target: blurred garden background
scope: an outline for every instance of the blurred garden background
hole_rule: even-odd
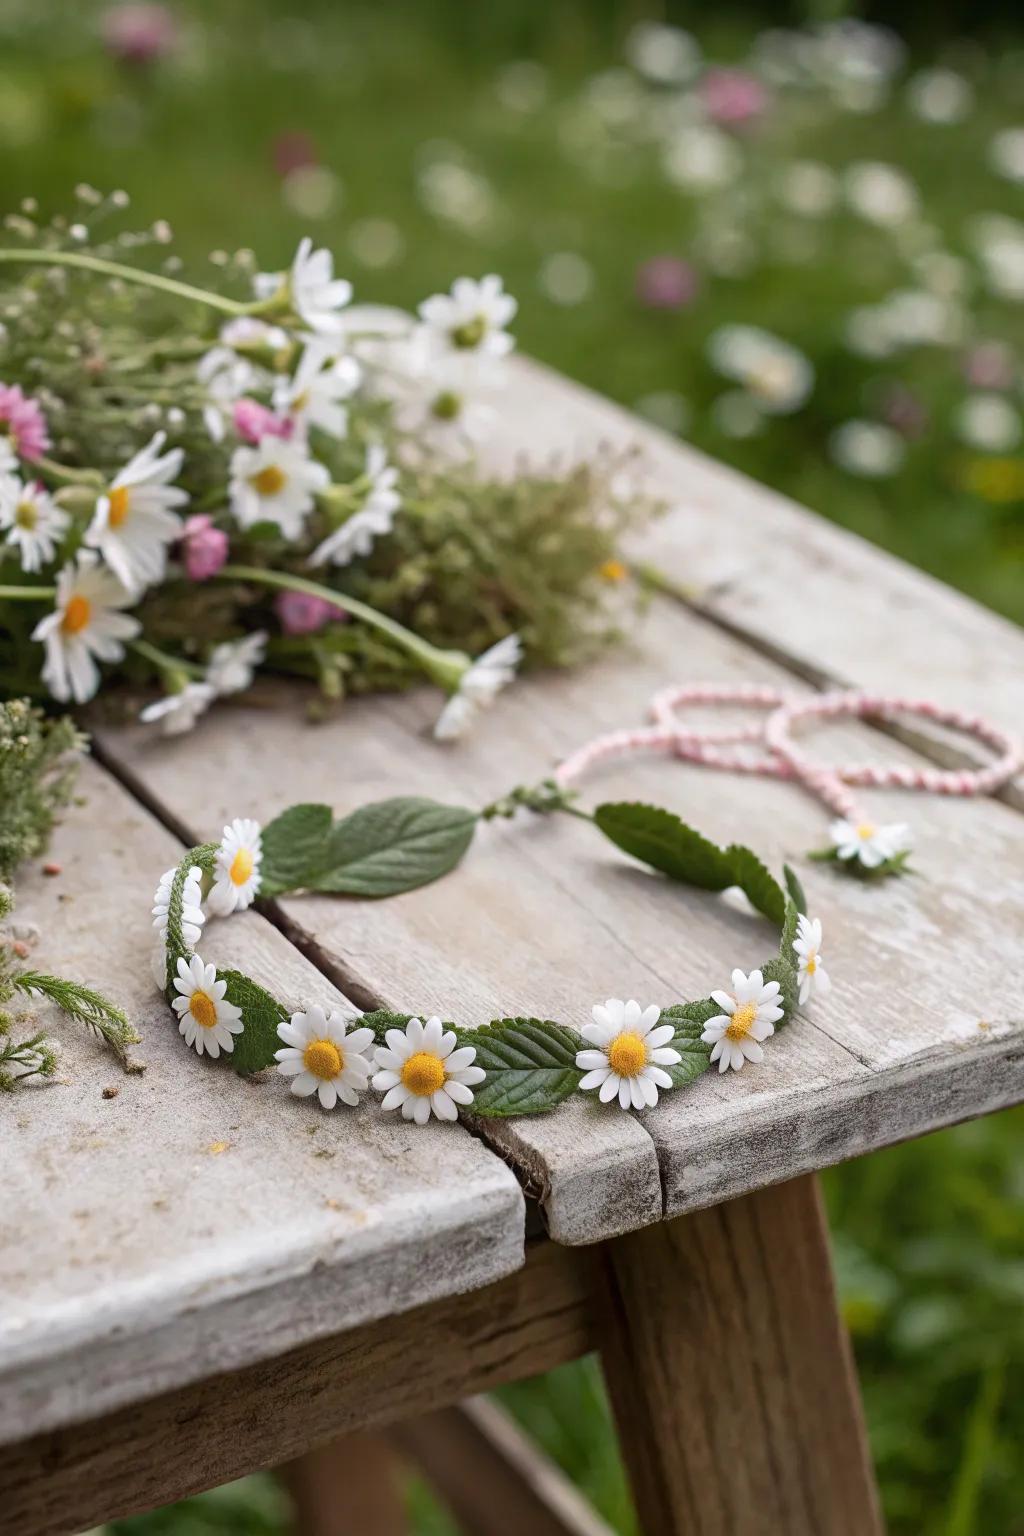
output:
[[[516,330],[523,349],[1019,620],[1024,620],[1024,35],[1010,5],[902,7],[858,21],[836,4],[699,8],[592,0],[488,0],[488,4],[239,0],[103,6],[88,0],[4,0],[0,10],[0,210],[16,220],[89,218],[93,188],[128,192],[143,259],[181,260],[194,275],[251,246],[265,269],[285,265],[302,233],[331,248],[361,300],[410,305],[462,273],[500,272],[521,303]],[[833,1171],[826,1180],[845,1315],[853,1334],[886,1512],[894,1536],[1013,1536],[1024,1531],[1024,1404],[1018,1385],[1024,1358],[1024,1118],[1008,1113]],[[635,1530],[594,1361],[503,1393],[510,1407],[623,1533]],[[285,1533],[288,1517],[278,1487],[266,1476],[109,1528],[121,1536]],[[419,1533],[440,1536],[454,1529],[421,1487],[411,1488]]]

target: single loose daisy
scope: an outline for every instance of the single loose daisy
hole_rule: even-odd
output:
[[[187,681],[183,687],[144,707],[140,712],[139,719],[146,724],[160,722],[164,735],[185,734],[193,728],[200,717],[209,707],[217,695],[215,689],[207,682]]]
[[[474,1096],[471,1088],[485,1080],[484,1069],[472,1065],[476,1055],[475,1046],[458,1047],[454,1031],[445,1031],[440,1018],[432,1017],[425,1024],[417,1018],[410,1019],[404,1030],[395,1027],[386,1032],[387,1047],[376,1047],[375,1058],[379,1070],[372,1079],[374,1088],[385,1093],[381,1108],[388,1110],[401,1107],[402,1117],[421,1125],[427,1122],[432,1111],[440,1120],[457,1120],[459,1106],[471,1106]]]
[[[267,435],[256,446],[241,446],[234,451],[230,463],[229,497],[232,511],[241,527],[250,528],[259,523],[275,523],[286,540],[295,540],[302,534],[305,519],[313,508],[315,496],[325,490],[330,482],[329,470],[309,456],[307,447],[302,441]]]
[[[594,1047],[578,1051],[575,1064],[586,1073],[579,1084],[583,1091],[598,1089],[601,1102],[609,1102],[617,1097],[621,1109],[652,1107],[658,1102],[659,1090],[672,1088],[672,1078],[663,1068],[679,1063],[681,1054],[668,1044],[676,1031],[673,1023],[658,1024],[662,1012],[655,1004],[644,1009],[634,1000],[610,999],[592,1008],[593,1022],[582,1026],[581,1034]]]
[[[289,1023],[279,1024],[278,1035],[287,1045],[275,1053],[279,1073],[291,1078],[291,1092],[305,1098],[316,1092],[324,1109],[333,1109],[339,1100],[354,1108],[367,1087],[373,1067],[371,1049],[374,1039],[373,1030],[363,1027],[351,1027],[358,1022],[339,1011],[313,1006],[306,1011],[293,1014]]]
[[[70,525],[70,518],[54,501],[40,481],[24,483],[14,475],[1,475],[0,480],[0,529],[7,529],[6,542],[18,550],[21,566],[25,572],[37,572],[55,557],[59,544]]]
[[[823,995],[827,993],[831,984],[828,974],[821,962],[820,952],[822,941],[822,925],[819,919],[812,920],[801,913],[798,918],[797,936],[793,942],[793,948],[798,958],[799,994],[799,1004],[804,1004],[814,991]]]
[[[841,860],[857,860],[866,868],[875,868],[909,849],[910,845],[909,829],[906,824],[877,825],[871,822],[854,823],[845,819],[838,819],[831,824],[829,831],[837,856]]]
[[[300,242],[288,274],[258,274],[255,281],[256,296],[265,299],[285,293],[295,313],[315,333],[337,337],[343,331],[344,321],[339,312],[350,300],[353,288],[348,281],[334,278],[332,254],[326,249],[314,249],[311,238],[307,237]]]
[[[224,827],[221,842],[215,857],[214,882],[207,899],[208,910],[213,914],[224,916],[249,907],[258,895],[261,882],[260,867],[262,856],[261,831],[259,823],[253,819],[236,819]]]
[[[36,625],[31,638],[44,644],[47,653],[41,676],[55,698],[61,702],[84,703],[94,695],[101,679],[97,661],[116,662],[124,658],[124,641],[137,636],[141,627],[138,620],[119,611],[134,599],[113,573],[100,566],[95,552],[85,549],[58,573],[56,608]]]
[[[343,567],[354,558],[368,556],[376,539],[391,532],[395,513],[402,502],[397,488],[398,469],[388,464],[385,448],[378,444],[372,444],[368,447],[364,473],[354,484],[365,494],[362,504],[346,521],[317,546],[309,560],[314,567],[328,562]]]
[[[273,397],[275,410],[283,414],[303,432],[315,428],[335,438],[344,438],[348,429],[347,402],[361,383],[362,369],[352,356],[337,356],[333,349],[317,338],[307,343],[293,377],[278,379]]]
[[[42,457],[50,447],[50,438],[44,414],[36,400],[25,396],[20,386],[0,384],[0,444],[7,443],[17,457],[32,462]]]
[[[454,740],[464,735],[477,714],[491,704],[498,693],[512,681],[522,656],[522,647],[518,635],[510,635],[493,645],[471,664],[460,681],[457,690],[447,702],[435,725],[434,735],[437,740]]]
[[[242,1013],[238,1007],[226,1000],[227,982],[218,979],[215,966],[204,963],[197,954],[189,960],[179,956],[174,986],[179,995],[172,999],[172,1006],[179,1016],[179,1030],[190,1047],[194,1047],[200,1056],[205,1052],[216,1059],[222,1051],[229,1053],[233,1050],[234,1036],[243,1031]]]
[[[206,682],[219,697],[243,691],[251,685],[255,670],[263,661],[266,649],[267,633],[261,629],[239,640],[223,642],[213,648],[206,670]]]
[[[189,868],[183,887],[182,926],[182,937],[186,945],[193,949],[199,941],[205,920],[201,891],[202,872],[196,865]],[[172,867],[162,875],[154,896],[153,925],[162,940],[166,941],[171,890],[176,870]]]
[[[712,1062],[718,1061],[720,1074],[729,1069],[741,1070],[747,1060],[757,1063],[763,1059],[761,1043],[774,1033],[774,1023],[783,1017],[784,1009],[779,1005],[780,985],[774,981],[765,984],[761,970],[754,970],[748,975],[737,969],[732,972],[732,991],[713,991],[710,998],[724,1010],[722,1014],[709,1019],[701,1035],[702,1041],[714,1045],[709,1057]]]
[[[116,475],[107,491],[100,497],[85,538],[86,545],[96,548],[127,589],[136,592],[162,581],[166,573],[168,547],[182,535],[183,521],[173,509],[188,503],[188,492],[171,483],[181,471],[184,455],[180,447],[161,454],[167,435],[160,432]]]
[[[504,291],[501,277],[491,274],[478,281],[467,277],[458,278],[453,284],[450,293],[434,295],[420,304],[419,313],[423,321],[448,347],[460,350],[477,350],[491,356],[506,356],[514,346],[514,339],[505,329],[516,314],[517,301]]]

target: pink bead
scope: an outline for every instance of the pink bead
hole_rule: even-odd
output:
[[[181,552],[186,574],[191,581],[202,582],[216,575],[228,560],[228,536],[224,531],[214,526],[211,517],[205,514],[194,514],[186,520],[182,539]]]
[[[313,594],[287,590],[279,593],[274,599],[274,610],[286,635],[298,636],[316,633],[329,623],[347,621],[348,616],[343,608]]]

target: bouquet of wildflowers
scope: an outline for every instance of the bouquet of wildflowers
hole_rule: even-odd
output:
[[[171,240],[166,226],[96,244],[95,229],[126,200],[80,189],[85,221],[37,226],[34,206],[8,221],[0,256],[0,689],[83,705],[114,679],[162,689],[141,715],[170,732],[187,731],[218,697],[245,690],[262,667],[316,679],[329,699],[354,690],[401,687],[425,675],[449,695],[436,734],[453,738],[513,675],[523,653],[543,664],[569,664],[614,632],[610,593],[625,571],[615,556],[618,536],[639,507],[608,464],[488,478],[477,449],[498,416],[516,303],[496,276],[462,280],[421,304],[418,313],[351,304],[351,285],[334,274],[331,255],[304,239],[285,273],[259,273],[251,251],[222,258],[223,289],[211,292],[183,280],[174,256],[154,268],[116,258]]]

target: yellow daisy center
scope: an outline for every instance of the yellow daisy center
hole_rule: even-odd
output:
[[[859,839],[866,840],[874,836],[877,830],[875,824],[868,822],[862,822],[856,828],[856,832]]]
[[[637,1076],[647,1064],[647,1054],[644,1040],[637,1033],[630,1031],[623,1031],[611,1043],[608,1050],[609,1065],[618,1076],[630,1078]]]
[[[36,528],[38,520],[37,508],[31,500],[24,500],[18,504],[15,513],[15,522],[18,527],[30,531]]]
[[[817,960],[815,954],[811,953],[806,959],[805,964],[805,970],[807,974],[812,975],[817,971]]]
[[[472,349],[480,345],[487,333],[487,321],[481,314],[476,317],[458,326],[451,333],[451,340],[456,347],[462,349]]]
[[[109,509],[108,514],[108,523],[111,528],[119,528],[129,513],[129,490],[124,486],[111,489],[108,494]]]
[[[189,1010],[192,1016],[199,1025],[205,1029],[209,1029],[215,1026],[217,1022],[217,1009],[214,1000],[205,992],[200,990],[193,993],[189,1002]]]
[[[252,476],[250,482],[261,497],[270,497],[279,494],[286,484],[287,478],[283,470],[275,465],[268,465]]]
[[[403,1066],[400,1074],[402,1083],[415,1096],[428,1097],[443,1087],[445,1082],[445,1072],[442,1060],[431,1052],[421,1051],[410,1056]]]
[[[318,1039],[307,1044],[303,1053],[303,1064],[306,1070],[319,1079],[325,1081],[334,1079],[342,1071],[344,1063],[343,1055],[334,1042],[326,1039]]]
[[[599,573],[603,580],[610,583],[621,583],[626,579],[628,572],[626,565],[620,560],[612,558],[603,562],[599,569]]]
[[[731,1021],[725,1032],[726,1036],[735,1041],[741,1040],[749,1034],[757,1018],[757,1005],[751,1001],[737,1007],[731,1017]]]
[[[91,614],[91,605],[88,599],[79,594],[74,594],[66,605],[61,623],[62,630],[67,634],[77,634],[88,625]]]
[[[229,878],[237,886],[243,885],[251,876],[254,866],[253,854],[247,848],[241,848],[235,855],[229,870]]]

